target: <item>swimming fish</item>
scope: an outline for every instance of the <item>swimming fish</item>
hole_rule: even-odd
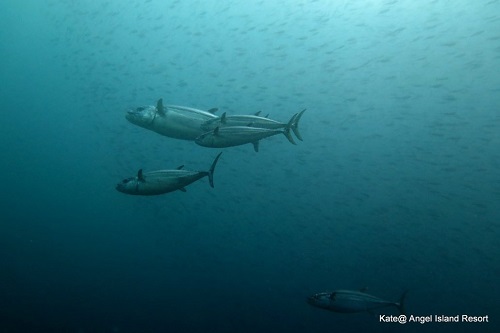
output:
[[[127,194],[149,196],[162,194],[178,190],[185,192],[186,191],[185,187],[190,184],[208,175],[210,187],[214,188],[213,177],[215,167],[222,153],[222,152],[217,155],[208,171],[194,171],[184,170],[182,165],[173,170],[161,170],[144,173],[142,169],[140,169],[135,177],[126,178],[116,185],[116,189],[120,192]]]
[[[296,144],[293,138],[290,134],[290,130],[297,114],[293,116],[285,127],[280,129],[272,129],[244,126],[227,126],[217,127],[213,130],[205,133],[196,138],[195,143],[201,146],[213,148],[221,148],[241,145],[249,143],[253,144],[255,152],[258,152],[259,148],[259,140],[279,134],[284,134],[290,143]]]
[[[163,105],[163,100],[159,99],[156,106],[148,105],[129,110],[126,115],[127,120],[136,125],[155,132],[168,137],[186,140],[194,140],[206,131],[200,126],[210,119],[219,118],[213,113],[218,110],[215,108],[205,111],[188,107],[172,105]]]
[[[368,312],[376,309],[394,306],[399,310],[401,314],[405,314],[404,302],[407,292],[406,290],[401,296],[398,302],[388,301],[366,293],[364,291],[344,290],[337,290],[332,292],[324,292],[316,294],[307,298],[308,303],[313,306],[335,312],[343,313]]]

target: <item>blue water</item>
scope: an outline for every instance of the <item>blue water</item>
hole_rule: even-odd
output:
[[[496,0],[393,0],[181,1],[147,0],[135,1],[5,0],[0,3],[1,201],[0,244],[0,333],[35,332],[500,332],[500,2]],[[216,107],[231,114],[252,114],[257,111],[284,122],[306,107],[300,126],[304,141],[293,146],[281,135],[262,140],[258,154],[248,145],[225,149],[215,171],[213,190],[205,178],[187,187],[187,194],[179,191],[156,197],[129,196],[115,191],[115,184],[139,170],[173,169],[182,164],[189,170],[207,170],[219,150],[161,136],[129,123],[124,116],[127,108],[154,103],[161,97],[166,103],[208,109]],[[398,314],[391,308],[374,313],[338,314],[309,306],[305,298],[320,291],[367,288],[372,295],[395,301],[408,288],[406,307],[409,315],[488,315],[490,323],[424,324],[380,324],[378,314]]]

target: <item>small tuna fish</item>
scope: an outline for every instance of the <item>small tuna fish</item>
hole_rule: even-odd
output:
[[[283,129],[272,129],[242,126],[229,126],[217,127],[213,130],[199,136],[195,141],[198,145],[213,148],[222,148],[235,146],[252,143],[256,152],[259,150],[259,140],[279,134],[284,134],[290,143],[295,144],[293,138],[290,134],[291,127],[297,115],[296,113]]]
[[[215,108],[205,111],[187,107],[171,105],[164,106],[161,98],[157,103],[156,107],[151,105],[143,106],[128,111],[125,118],[134,124],[168,137],[186,140],[194,140],[200,135],[207,132],[200,127],[208,120],[219,117],[213,114],[217,109]]]
[[[183,170],[183,165],[174,170],[161,170],[143,173],[142,169],[139,170],[137,176],[125,179],[116,185],[116,189],[120,192],[133,195],[143,195],[145,196],[162,194],[178,190],[185,192],[186,191],[185,187],[190,184],[208,175],[210,185],[213,189],[213,175],[215,167],[222,153],[222,152],[217,155],[208,171],[195,171]]]
[[[363,291],[343,290],[338,290],[331,292],[324,292],[313,295],[307,299],[308,303],[313,306],[335,312],[344,313],[367,312],[377,309],[392,306],[397,307],[401,314],[405,314],[404,303],[407,291],[402,294],[398,302],[391,302],[368,294]]]
[[[286,128],[287,124],[264,117],[258,116],[259,112],[254,115],[227,115],[225,111],[221,116],[208,120],[203,124],[201,125],[202,129],[209,131],[213,130],[217,127],[234,126],[243,126],[272,129]],[[290,127],[298,139],[302,141],[302,137],[298,129],[299,122],[303,114],[306,110],[305,109],[294,116],[293,121]]]

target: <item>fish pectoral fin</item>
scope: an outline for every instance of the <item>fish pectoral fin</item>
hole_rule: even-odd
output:
[[[254,151],[257,152],[259,151],[259,141],[254,141],[256,142],[252,142],[252,143],[254,147]]]
[[[176,168],[178,170],[179,170],[183,169],[184,165],[181,165]]]
[[[208,112],[213,114],[218,111],[218,108],[212,108],[207,111]]]
[[[222,124],[226,124],[227,120],[226,115],[227,117],[226,112],[225,112],[221,115],[220,120],[220,121]]]
[[[218,136],[219,134],[219,127],[216,127],[213,132],[214,137],[215,136]]]
[[[186,188],[182,187],[178,189],[183,192],[187,192]]]
[[[336,293],[337,292],[332,292],[329,297],[331,301],[335,301]]]

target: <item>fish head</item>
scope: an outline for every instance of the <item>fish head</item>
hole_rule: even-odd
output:
[[[213,145],[215,141],[215,136],[213,132],[214,131],[210,131],[200,135],[195,139],[195,143],[201,146],[209,147]]]
[[[132,177],[124,179],[121,182],[116,185],[116,190],[123,193],[130,194],[137,192],[139,182],[138,177]]]
[[[331,293],[327,292],[321,292],[323,293],[318,293],[307,298],[307,300],[308,304],[312,305],[312,306],[325,309],[329,309],[330,308],[331,298]]]
[[[132,123],[141,127],[150,128],[155,119],[158,115],[156,107],[151,105],[147,105],[145,106],[140,106],[134,109],[129,109],[126,115],[126,119]]]

